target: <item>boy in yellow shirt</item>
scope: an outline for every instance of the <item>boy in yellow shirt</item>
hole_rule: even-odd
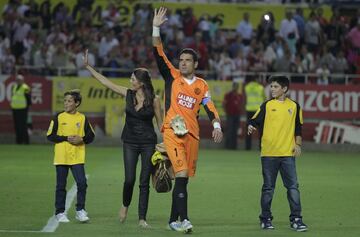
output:
[[[56,168],[56,178],[55,217],[60,222],[70,222],[65,212],[66,192],[66,183],[69,169],[70,169],[76,182],[77,188],[76,219],[83,223],[89,220],[89,218],[85,209],[85,203],[87,184],[84,167],[85,159],[85,144],[91,143],[95,137],[94,132],[88,120],[84,114],[78,112],[76,108],[80,106],[82,98],[78,90],[72,90],[64,93],[64,111],[57,114],[51,121],[47,134],[47,139],[50,141],[55,143],[54,156],[54,164]]]

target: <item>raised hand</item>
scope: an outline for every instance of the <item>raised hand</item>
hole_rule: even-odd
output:
[[[166,17],[166,15],[167,9],[163,7],[158,8],[160,9],[154,9],[153,26],[160,27],[164,22],[168,20]]]

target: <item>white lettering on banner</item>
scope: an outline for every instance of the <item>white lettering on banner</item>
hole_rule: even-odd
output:
[[[6,86],[3,80],[1,83],[0,81],[0,102],[4,102],[5,100],[10,101],[11,99],[12,94],[12,90],[13,86],[17,83],[14,82],[10,83]]]
[[[297,101],[304,111],[311,112],[350,112],[352,113],[359,112],[359,106],[360,92],[338,91],[329,91],[323,90],[319,91],[309,90],[290,90],[290,97]]]
[[[177,100],[178,104],[182,106],[187,108],[192,109],[194,108],[194,104],[196,103],[196,99],[190,96],[184,95],[186,94],[179,93],[177,97]]]
[[[31,90],[31,98],[32,104],[41,104],[43,103],[42,98],[42,84],[40,83],[32,83]]]

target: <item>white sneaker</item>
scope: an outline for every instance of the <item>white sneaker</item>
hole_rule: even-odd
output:
[[[185,219],[184,219],[181,224],[181,228],[184,233],[191,233],[193,228],[193,226],[189,220]]]
[[[79,211],[76,211],[76,219],[80,221],[81,222],[86,222],[90,219],[87,215],[89,214],[83,209]]]
[[[70,221],[65,213],[59,213],[55,215],[55,217],[57,221],[62,223],[66,223],[70,222]]]
[[[172,221],[174,222],[169,223],[167,227],[169,228],[167,229],[174,231],[178,231],[182,232],[183,230],[181,227],[181,223],[176,221]]]

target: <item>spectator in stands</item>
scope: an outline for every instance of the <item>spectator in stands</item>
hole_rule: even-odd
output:
[[[238,133],[240,122],[240,118],[243,107],[243,100],[242,96],[239,92],[239,82],[233,82],[231,90],[225,94],[223,102],[223,107],[226,114],[226,118],[225,141],[225,149],[231,149],[236,150],[237,148]]]
[[[240,51],[243,51],[244,45],[243,46],[241,35],[236,35],[235,38],[231,44],[230,43],[229,50],[229,56],[232,58],[238,57],[237,56]]]
[[[309,51],[310,52],[316,55],[318,52],[319,45],[321,45],[321,36],[322,34],[320,25],[318,21],[314,12],[311,12],[309,16],[309,20],[307,22],[305,26],[305,42]]]
[[[351,44],[352,48],[356,50],[360,50],[360,18],[359,16],[357,23],[357,25],[351,29],[349,33],[347,34],[347,38]]]
[[[115,38],[113,30],[110,29],[106,31],[105,36],[102,37],[100,41],[100,43],[98,47],[98,56],[100,61],[100,65],[105,65],[104,63],[105,59],[108,55],[111,50],[115,47],[119,45],[119,42],[117,38]]]
[[[8,37],[6,36],[5,32],[0,32],[0,62],[2,59],[6,54],[6,49],[9,49],[10,47],[10,41]]]
[[[290,72],[291,66],[293,59],[293,57],[289,49],[286,49],[284,53],[284,56],[281,57],[276,59],[274,63],[274,71],[277,72]]]
[[[269,13],[264,14],[261,19],[257,29],[257,34],[256,38],[258,42],[262,42],[265,45],[267,45],[271,43],[275,40],[275,35],[276,31],[275,26],[275,20],[272,12],[267,12]]]
[[[333,53],[337,52],[341,48],[344,43],[346,28],[343,17],[338,18],[337,20],[336,16],[332,16],[329,23],[325,28],[324,31],[324,41],[329,48],[329,50]]]
[[[328,24],[328,23],[327,19],[323,16],[324,11],[320,6],[316,11],[317,19],[322,29],[325,29],[327,24]]]
[[[11,49],[12,47],[12,52],[17,60],[25,51],[25,50],[23,42],[31,30],[31,25],[27,23],[23,17],[21,17],[14,23],[13,28],[13,30],[14,32],[12,40],[12,44]]]
[[[53,54],[52,53],[51,65],[50,65],[53,70],[59,70],[60,68],[61,74],[62,75],[67,75],[72,71],[70,70],[75,69],[74,60],[74,55],[71,54],[66,48],[65,44],[63,44],[60,40],[55,46],[55,50]],[[67,70],[65,71],[62,70],[66,68]]]
[[[52,24],[51,6],[50,0],[46,0],[42,2],[40,6],[39,13],[42,20],[42,28],[49,32],[51,28]]]
[[[305,33],[305,20],[303,14],[303,8],[299,7],[297,9],[296,7],[295,13],[293,19],[295,20],[299,34],[299,45],[302,45],[304,41]]]
[[[5,48],[4,53],[4,54],[0,59],[1,70],[1,74],[9,75],[14,73],[15,71],[16,58],[15,57],[11,52],[10,48]]]
[[[49,73],[49,68],[51,65],[52,56],[49,50],[48,49],[48,45],[44,44],[42,44],[39,49],[35,52],[33,60],[33,67],[34,65],[37,69],[38,67],[36,74],[43,75],[48,75]]]
[[[287,44],[291,54],[295,56],[296,50],[296,44],[299,38],[299,35],[296,22],[293,18],[293,14],[291,10],[287,10],[286,13],[286,19],[282,20],[279,32],[280,36],[284,39]]]
[[[202,40],[206,43],[209,43],[211,41],[210,34],[210,20],[209,22],[210,16],[208,14],[204,14],[200,17],[198,25],[198,29],[200,30],[202,36]]]
[[[27,22],[31,25],[31,29],[34,30],[40,29],[40,28],[42,25],[42,23],[39,11],[38,4],[33,0],[29,0],[28,4],[29,8],[29,9],[24,12],[24,16],[27,20]]]
[[[54,44],[56,42],[60,41],[64,44],[66,44],[68,41],[68,39],[66,35],[62,32],[61,31],[61,25],[57,24],[52,27],[52,32],[47,36],[46,40],[46,44],[51,45],[49,44]]]
[[[104,24],[108,27],[107,28],[111,29],[115,26],[120,22],[120,14],[116,7],[114,3],[110,2],[109,2],[106,8],[106,9],[103,10],[101,14],[102,21],[106,23]]]
[[[242,51],[240,50],[235,58],[232,59],[233,65],[233,70],[232,74],[233,80],[234,82],[243,83],[245,82],[245,73],[248,71],[249,63],[247,59],[244,55]]]
[[[253,36],[253,29],[252,25],[249,20],[250,18],[250,16],[248,12],[245,12],[243,15],[243,20],[239,22],[238,27],[237,25],[236,31],[241,37],[244,45],[249,45]]]
[[[217,68],[218,70],[217,74],[218,76],[218,80],[222,80],[224,81],[228,80],[232,80],[232,73],[234,69],[234,67],[233,63],[231,59],[226,51],[223,51],[220,55],[219,61],[217,62],[218,64]]]
[[[185,37],[185,44],[187,44],[191,43],[193,39],[193,35],[194,35],[197,29],[198,22],[195,15],[193,13],[193,9],[190,7],[189,7],[184,10],[184,14],[182,20],[183,20],[182,25],[183,23],[183,29]]]
[[[319,62],[318,60],[319,65],[323,65],[326,64],[328,69],[329,69],[332,73],[335,62],[335,58],[333,54],[329,51],[327,46],[325,45],[323,46],[322,46],[320,55],[319,56]]]
[[[314,72],[316,67],[316,65],[315,60],[313,55],[310,51],[309,53],[306,45],[303,45],[301,49],[301,53],[302,63],[303,67],[306,72]]]
[[[208,48],[205,41],[203,39],[201,32],[197,32],[194,37],[194,42],[186,46],[187,48],[191,48],[198,52],[199,56],[198,63],[198,70],[204,70],[208,68]]]
[[[322,63],[316,70],[317,77],[317,84],[320,85],[328,85],[329,83],[330,74],[330,70],[328,69],[328,65],[326,63]]]

